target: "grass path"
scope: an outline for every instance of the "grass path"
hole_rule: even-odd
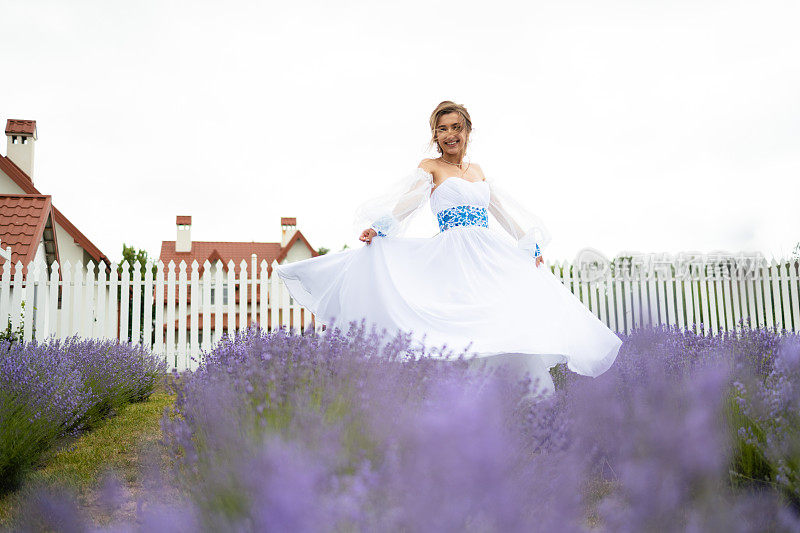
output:
[[[74,491],[81,505],[94,522],[102,523],[117,519],[123,516],[108,516],[97,501],[98,485],[105,473],[110,469],[122,480],[132,497],[124,509],[119,509],[117,514],[132,515],[135,510],[135,496],[141,489],[145,452],[160,454],[162,467],[167,464],[160,441],[161,437],[160,419],[165,408],[173,404],[174,396],[158,390],[147,401],[127,405],[118,415],[105,420],[95,429],[82,435],[69,446],[55,453],[37,470],[30,473],[21,489],[0,499],[0,528],[8,527],[19,509],[26,495],[37,485],[66,487]]]

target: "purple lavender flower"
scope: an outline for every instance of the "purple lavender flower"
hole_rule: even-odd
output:
[[[32,467],[41,455],[61,437],[90,427],[113,410],[128,402],[147,398],[163,374],[165,364],[141,347],[112,341],[88,340],[71,337],[63,340],[51,339],[43,342],[15,343],[0,341],[0,493],[13,488],[19,484],[25,472]]]
[[[162,419],[164,440],[175,467],[172,480],[163,479],[145,491],[156,499],[140,505],[139,524],[197,530],[373,531],[378,530],[469,531],[797,531],[800,524],[793,500],[796,490],[800,420],[800,351],[792,334],[742,328],[735,333],[715,335],[671,327],[644,328],[627,335],[614,367],[596,379],[566,373],[554,395],[536,402],[524,399],[529,384],[506,372],[479,372],[464,358],[443,362],[434,350],[412,351],[409,335],[368,331],[363,323],[322,333],[248,330],[225,339],[206,355],[200,368],[177,379],[175,408]],[[746,450],[759,453],[775,474],[757,487],[735,482],[751,472],[743,458]],[[158,485],[174,483],[180,497],[168,504]]]

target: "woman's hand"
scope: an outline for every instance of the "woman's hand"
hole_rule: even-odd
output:
[[[370,244],[373,237],[374,237],[378,234],[377,233],[374,229],[370,228],[366,228],[362,233],[359,238],[359,240],[366,242],[368,244]]]
[[[540,266],[539,265],[544,263],[544,260],[542,255],[538,256],[537,255],[535,263],[536,267]]]

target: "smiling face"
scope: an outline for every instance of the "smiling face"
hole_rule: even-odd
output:
[[[436,141],[443,155],[448,155],[455,159],[461,159],[465,151],[469,133],[464,120],[460,113],[456,112],[451,112],[442,115],[438,118],[435,131]]]

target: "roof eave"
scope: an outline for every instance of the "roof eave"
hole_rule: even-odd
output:
[[[111,263],[107,256],[103,253],[59,211],[56,207],[51,205],[54,216],[54,221],[63,227],[75,240],[98,263],[102,261],[110,268]],[[0,170],[7,175],[27,194],[41,194],[33,184],[29,176],[23,171],[12,161],[7,156],[0,156]]]

